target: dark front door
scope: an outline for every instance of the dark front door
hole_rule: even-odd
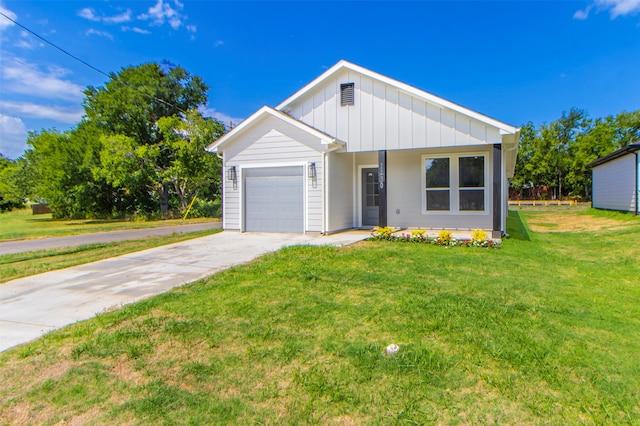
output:
[[[378,168],[364,168],[362,171],[362,226],[377,226],[379,217],[379,191]]]

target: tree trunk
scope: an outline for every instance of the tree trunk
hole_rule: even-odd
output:
[[[180,185],[178,178],[174,181],[174,187],[179,198],[180,198],[182,209],[184,210],[188,207],[188,203],[189,201],[186,196],[186,181],[184,185]]]
[[[161,183],[158,190],[160,202],[161,215],[165,216],[168,214],[169,208],[169,194],[168,185],[165,183]]]
[[[558,199],[561,200],[563,199],[562,194],[562,173],[559,173],[559,188]]]

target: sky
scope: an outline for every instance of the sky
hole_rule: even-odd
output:
[[[343,58],[354,63],[517,127],[531,120],[536,125],[553,121],[573,107],[585,109],[592,119],[640,109],[640,0],[524,1],[283,1],[279,2],[160,0],[111,1],[106,0],[26,1],[0,0],[0,12],[92,67],[86,65],[56,49],[0,15],[0,154],[17,159],[27,148],[27,132],[55,129],[64,131],[74,127],[82,117],[83,89],[105,85],[107,78],[102,73],[118,72],[124,67],[167,60],[204,79],[210,88],[205,115],[236,124],[264,105],[275,106]]]

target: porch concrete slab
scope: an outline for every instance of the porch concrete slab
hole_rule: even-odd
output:
[[[99,313],[159,294],[177,286],[197,280],[234,266],[248,262],[258,257],[286,246],[297,245],[325,245],[344,246],[368,238],[369,231],[350,231],[326,236],[316,235],[262,233],[243,233],[226,231],[213,235],[129,254],[101,261],[19,279],[0,285],[0,351],[28,342],[51,330],[82,320],[88,319]]]

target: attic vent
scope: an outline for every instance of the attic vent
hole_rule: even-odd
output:
[[[341,106],[354,105],[354,83],[344,83],[340,85],[341,101]]]

